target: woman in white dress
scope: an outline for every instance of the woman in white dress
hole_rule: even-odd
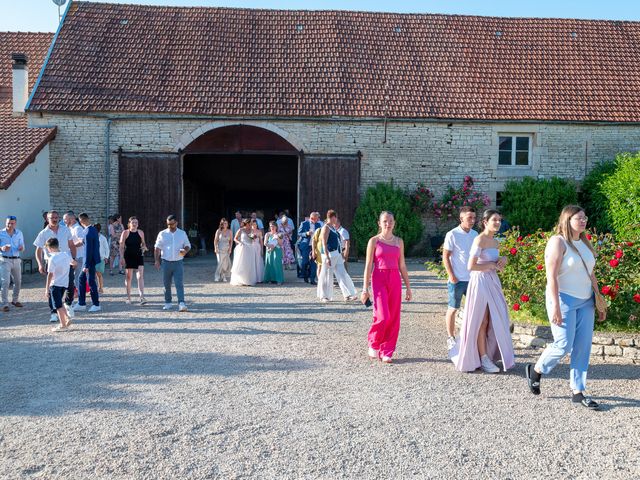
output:
[[[257,283],[262,283],[264,276],[264,264],[263,241],[263,235],[262,231],[259,227],[256,219],[251,219],[251,232],[254,236],[254,240],[252,244],[257,253],[256,260]]]
[[[231,230],[229,228],[229,224],[226,218],[222,218],[220,222],[219,227],[214,236],[214,247],[218,263],[214,277],[214,281],[219,282],[228,281],[231,271],[231,261],[230,257],[232,249],[232,245],[233,239]]]
[[[254,286],[258,281],[257,270],[256,266],[258,261],[257,257],[258,253],[252,242],[257,240],[251,229],[250,219],[243,219],[241,223],[241,227],[236,233],[234,240],[236,247],[234,251],[233,265],[231,271],[231,285],[242,286]]]

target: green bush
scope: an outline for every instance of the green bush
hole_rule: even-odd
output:
[[[607,233],[613,231],[611,220],[609,213],[609,202],[606,196],[602,190],[602,186],[605,179],[615,171],[617,164],[613,161],[606,161],[598,164],[588,173],[582,183],[582,189],[579,195],[579,203],[585,210],[589,218],[589,227],[593,230],[598,232]]]
[[[422,219],[413,211],[410,196],[394,184],[379,183],[367,189],[362,200],[356,210],[352,228],[355,241],[357,246],[358,254],[362,255],[366,253],[366,248],[369,238],[377,234],[378,230],[377,220],[381,211],[386,210],[393,212],[396,221],[395,234],[404,240],[406,251],[421,239],[423,228]]]
[[[571,181],[556,177],[548,179],[537,179],[530,177],[526,177],[521,180],[507,182],[502,197],[502,205],[501,209],[503,214],[512,226],[517,226],[522,233],[531,233],[539,229],[550,230],[555,224],[562,209],[567,205],[577,203],[577,192],[575,186]]]
[[[631,238],[640,235],[640,152],[635,154],[626,153],[617,155],[615,162],[615,170],[604,177],[600,185],[600,189],[608,204],[608,215],[615,232],[619,236]]]

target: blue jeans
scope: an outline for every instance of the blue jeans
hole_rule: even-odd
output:
[[[591,351],[595,309],[593,297],[588,299],[580,299],[560,292],[560,308],[563,321],[561,325],[551,324],[554,342],[546,347],[536,364],[536,370],[546,375],[551,372],[554,368],[565,355],[571,354],[570,371],[570,385],[572,390],[581,391],[586,390],[586,381]],[[547,297],[547,312],[550,319],[552,318],[551,303]]]
[[[89,285],[92,304],[99,307],[99,300],[98,289],[96,281],[96,265],[93,266],[88,266],[88,275],[83,269],[79,276],[78,295],[78,304],[82,306],[86,305],[86,290],[87,276]],[[77,268],[81,268],[79,265]]]
[[[179,304],[180,303],[184,303],[183,268],[183,260],[171,261],[162,260],[164,292],[165,303],[172,303],[171,288],[171,282],[174,281]]]
[[[448,308],[459,309],[461,305],[462,296],[466,294],[469,281],[459,281],[454,284],[450,282],[447,282],[448,294]]]

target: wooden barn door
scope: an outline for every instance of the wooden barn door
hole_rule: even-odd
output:
[[[184,227],[182,223],[182,183],[181,160],[180,155],[176,153],[128,153],[124,152],[119,154],[119,212],[125,225],[129,216],[136,216],[139,220],[140,228],[144,231],[148,248],[152,251],[157,234],[166,227],[166,216],[174,213],[180,221],[180,228]]]
[[[299,205],[299,216],[301,220],[312,211],[319,211],[323,220],[328,209],[335,209],[343,225],[347,230],[351,229],[355,211],[359,201],[360,173],[360,153],[351,155],[311,154],[303,154],[300,158]],[[350,251],[355,252],[356,250],[353,246]]]

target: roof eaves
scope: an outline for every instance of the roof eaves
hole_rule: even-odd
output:
[[[51,127],[53,128],[48,128],[49,132],[36,147],[34,147],[30,153],[23,161],[4,182],[0,182],[0,190],[7,190],[17,178],[27,167],[29,165],[34,162],[37,156],[48,143],[55,139],[57,132],[57,127]]]

